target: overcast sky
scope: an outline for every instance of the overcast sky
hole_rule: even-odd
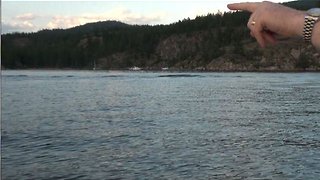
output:
[[[148,24],[152,25],[157,24],[169,24],[187,18],[194,18],[198,15],[205,15],[209,13],[216,13],[219,9],[221,12],[228,11],[227,7],[227,3],[238,2],[242,0],[212,0],[174,1],[172,0],[160,1],[151,0],[139,1],[65,1],[61,0],[57,1],[20,1],[4,0],[2,3],[2,34],[10,32],[33,32],[42,29],[68,28],[87,23],[92,22],[110,20],[116,20],[131,24]],[[285,0],[270,0],[274,2],[285,2]],[[256,0],[243,0],[247,2],[250,1],[258,1]]]

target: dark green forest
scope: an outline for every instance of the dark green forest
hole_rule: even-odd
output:
[[[100,69],[125,69],[129,67],[136,66],[150,69],[160,67],[175,67],[180,63],[189,59],[197,59],[197,63],[192,67],[183,66],[187,69],[191,69],[197,67],[205,66],[214,59],[225,56],[227,53],[231,53],[238,57],[246,58],[253,55],[261,55],[264,53],[255,48],[248,51],[246,49],[246,44],[255,42],[250,37],[246,24],[250,14],[246,12],[227,12],[225,13],[209,14],[205,16],[199,16],[194,19],[187,18],[168,25],[130,25],[120,22],[107,20],[102,22],[91,23],[68,29],[43,30],[33,33],[14,33],[2,35],[1,58],[2,67],[6,69],[45,68],[62,68],[91,69],[95,63]],[[306,10],[312,7],[319,7],[320,1],[315,1],[306,0],[287,3],[286,5],[300,9]],[[169,40],[177,44],[179,53],[176,57],[168,58],[170,53],[166,55],[165,44]],[[185,45],[178,45],[182,43]]]

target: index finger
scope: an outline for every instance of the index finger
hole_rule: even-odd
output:
[[[245,3],[238,3],[228,4],[227,7],[231,10],[243,10],[251,12],[254,12],[257,8],[260,3],[258,2],[247,2]]]

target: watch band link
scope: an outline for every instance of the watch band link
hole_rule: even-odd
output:
[[[311,41],[312,33],[313,28],[315,23],[317,19],[318,18],[314,18],[310,16],[305,16],[304,31],[303,29],[304,40],[307,42]]]

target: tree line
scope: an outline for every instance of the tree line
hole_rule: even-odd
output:
[[[219,12],[215,14],[208,14],[204,16],[199,16],[194,19],[187,18],[168,25],[130,25],[116,21],[107,21],[92,23],[68,29],[43,30],[33,33],[16,33],[6,34],[2,36],[1,56],[2,56],[2,66],[6,68],[76,68],[83,69],[92,67],[93,62],[100,58],[109,56],[117,53],[126,52],[141,57],[148,61],[149,57],[155,54],[156,48],[160,41],[174,35],[180,34],[193,35],[198,32],[206,32],[206,38],[201,47],[202,56],[203,61],[221,56],[224,53],[221,47],[233,45],[237,47],[234,51],[240,54],[243,52],[241,44],[243,40],[250,39],[246,24],[250,14],[245,12]],[[303,0],[287,4],[296,8],[305,9],[319,5],[319,1],[314,1]],[[124,68],[133,64],[129,62],[125,62],[117,68]]]

